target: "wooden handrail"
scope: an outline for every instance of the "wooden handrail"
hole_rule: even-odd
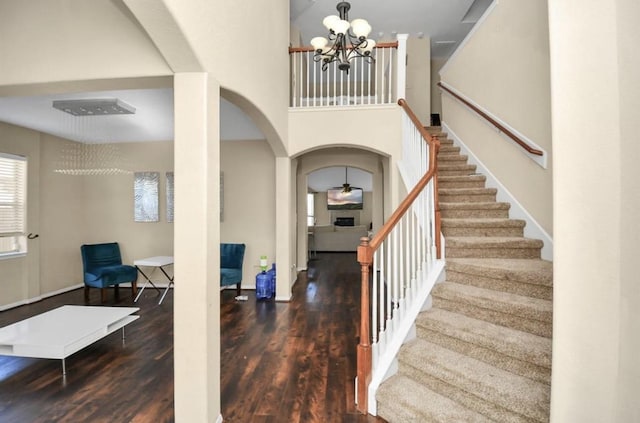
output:
[[[538,156],[543,156],[545,152],[532,147],[508,129],[494,119],[485,112],[473,104],[468,100],[452,90],[441,82],[436,83],[442,89],[460,101],[482,117],[510,138],[529,153]]]
[[[310,46],[304,46],[302,47],[289,47],[289,54],[297,52],[314,52],[315,50]],[[398,48],[398,42],[396,41],[394,42],[386,42],[375,44],[377,45],[373,48]]]
[[[371,240],[365,237],[361,238],[361,242],[357,249],[357,259],[361,266],[361,310],[359,343],[357,347],[357,376],[358,382],[356,388],[358,403],[357,407],[358,411],[364,414],[368,414],[368,387],[371,379],[372,355],[370,340],[370,327],[369,312],[370,308],[369,289],[369,279],[370,269],[373,264],[373,254],[378,248],[382,242],[391,232],[432,178],[434,182],[435,236],[437,257],[441,258],[440,232],[441,228],[441,216],[437,192],[437,155],[441,144],[437,138],[428,133],[404,99],[399,99],[398,104],[402,107],[428,144],[429,152],[429,167],[427,172],[420,180],[381,228]]]
[[[413,202],[431,179],[435,177],[437,170],[436,162],[437,158],[437,152],[440,146],[439,140],[435,137],[428,133],[407,103],[404,99],[399,99],[398,104],[402,107],[428,144],[430,149],[429,168],[427,172],[420,180],[413,189],[402,202],[383,226],[370,241],[369,245],[374,252],[387,236],[405,213]],[[439,207],[438,196],[435,194],[435,207],[436,213],[439,213]],[[439,235],[436,240],[437,252],[437,257],[440,258]],[[434,189],[437,194],[437,185]]]

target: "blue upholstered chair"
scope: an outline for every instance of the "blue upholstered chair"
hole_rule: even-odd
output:
[[[220,252],[221,256],[220,265],[221,268],[220,281],[221,286],[227,286],[236,284],[237,295],[241,294],[242,271],[243,265],[243,261],[245,250],[245,244],[221,243],[220,246]]]
[[[115,295],[118,296],[118,290],[119,284],[130,282],[132,290],[132,297],[135,297],[137,289],[137,271],[135,267],[128,265],[123,265],[120,251],[118,243],[89,244],[82,245],[81,249],[83,264],[85,290],[84,288],[85,302],[89,302],[89,288],[101,288],[101,301],[106,302],[107,292],[106,287],[115,286]]]

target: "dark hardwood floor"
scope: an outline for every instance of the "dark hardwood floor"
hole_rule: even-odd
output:
[[[309,271],[301,274],[294,288],[292,301],[288,303],[256,302],[254,291],[243,291],[250,299],[244,303],[235,301],[235,290],[221,291],[221,389],[222,413],[225,422],[385,422],[379,418],[361,415],[355,410],[354,400],[355,354],[358,334],[359,298],[359,269],[354,254],[327,253],[310,262]],[[124,344],[119,331],[67,358],[67,376],[62,378],[60,361],[0,356],[0,423],[57,422],[174,422],[173,401],[173,294],[168,294],[162,305],[156,304],[159,298],[154,290],[146,290],[137,305],[142,317],[128,326]],[[0,313],[0,327],[65,304],[84,304],[83,293],[81,289]],[[119,302],[114,301],[112,291],[105,305],[134,306],[129,290],[121,289]],[[99,290],[91,293],[91,305],[99,305]]]

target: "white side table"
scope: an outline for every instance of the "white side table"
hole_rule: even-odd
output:
[[[166,272],[164,268],[165,266],[172,265],[174,261],[172,256],[156,256],[147,258],[135,260],[133,264],[140,273],[146,280],[133,302],[137,302],[143,291],[149,284],[160,293],[161,291],[152,281],[150,278],[158,268],[165,276],[169,282],[160,299],[159,304],[161,304],[165,297],[168,291],[174,285],[173,277],[170,277]],[[140,267],[148,267],[152,269],[148,277]]]

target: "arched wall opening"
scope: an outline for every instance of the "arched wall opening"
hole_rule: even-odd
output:
[[[346,167],[359,169],[371,174],[371,183],[372,189],[370,195],[370,221],[365,222],[359,221],[360,225],[370,226],[373,232],[380,228],[389,212],[390,206],[384,198],[389,198],[390,184],[389,170],[390,162],[389,157],[379,153],[357,148],[337,147],[328,147],[305,153],[297,157],[296,182],[296,215],[297,219],[296,236],[296,247],[298,270],[307,270],[309,241],[308,236],[309,229],[307,225],[307,194],[309,190],[308,180],[309,174],[321,169],[333,167]],[[332,219],[340,213],[329,213],[327,219]],[[331,224],[332,222],[321,222]]]

